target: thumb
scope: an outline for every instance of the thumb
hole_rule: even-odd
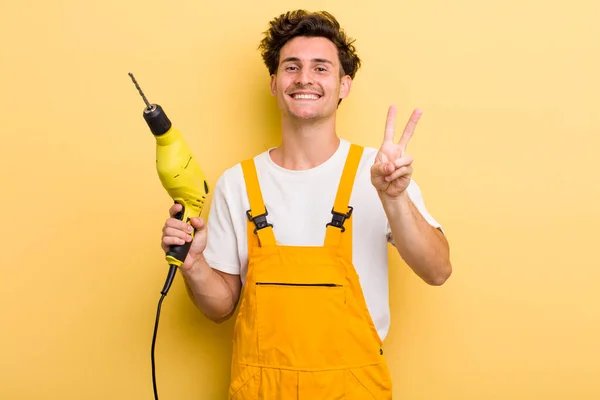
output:
[[[194,217],[190,219],[190,223],[195,229],[197,231],[205,230],[206,228],[206,224],[203,218],[199,217]]]
[[[203,252],[206,246],[207,240],[207,224],[201,217],[191,218],[190,223],[195,229],[194,235],[189,251],[192,257],[196,258]]]
[[[371,175],[374,177],[385,176],[393,172],[394,170],[394,166],[392,163],[388,162],[384,162],[380,163],[377,163],[372,166],[371,171]]]

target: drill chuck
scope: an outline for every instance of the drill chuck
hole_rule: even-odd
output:
[[[146,105],[143,116],[151,131],[155,136],[159,136],[169,131],[172,126],[171,122],[160,105],[154,104],[150,104],[138,83],[132,73],[130,71],[128,74],[132,80],[141,97]]]
[[[149,127],[151,131],[155,136],[159,136],[169,131],[172,126],[171,122],[164,111],[160,105],[155,104],[151,104],[150,107],[145,108],[144,111],[143,116]]]

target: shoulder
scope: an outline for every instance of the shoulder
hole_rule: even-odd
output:
[[[346,155],[349,151],[351,146],[354,146],[362,149],[362,153],[359,168],[366,165],[370,168],[370,167],[374,161],[378,151],[378,149],[358,143],[349,141],[345,139],[339,139],[343,150]]]
[[[215,193],[218,193],[228,197],[245,190],[245,185],[244,174],[242,164],[248,160],[253,160],[257,170],[264,166],[266,158],[268,154],[268,150],[240,161],[226,168],[217,179],[215,186]]]
[[[340,139],[342,148],[347,152],[351,148],[349,147],[353,146],[357,147],[363,150],[362,151],[361,162],[372,160],[374,160],[377,153],[378,149],[373,147],[356,142],[352,142],[346,139]]]
[[[377,154],[378,153],[378,149],[372,147],[366,146],[360,146],[364,149],[363,150],[361,161],[361,164],[368,166],[370,168],[374,162]]]
[[[362,153],[360,161],[358,167],[357,172],[357,176],[363,176],[363,178],[358,178],[364,180],[364,176],[368,175],[369,179],[368,180],[370,183],[370,172],[377,155],[378,149],[368,146],[363,145],[356,143],[349,143],[348,146],[353,145],[357,146],[362,149]]]

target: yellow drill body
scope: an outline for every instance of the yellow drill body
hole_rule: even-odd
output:
[[[187,222],[191,219],[201,214],[208,192],[208,187],[205,176],[199,165],[179,130],[171,127],[167,132],[156,137],[156,167],[159,178],[163,186],[173,200],[184,208],[177,218]],[[177,252],[170,252],[165,256],[170,265],[182,266],[184,259],[177,259]]]
[[[174,128],[171,122],[160,105],[149,103],[132,74],[128,73],[146,104],[143,116],[156,140],[156,167],[159,178],[163,186],[174,202],[181,204],[183,208],[175,217],[188,223],[191,218],[200,216],[209,190],[206,178],[180,131]],[[166,255],[166,259],[170,266],[169,274],[162,293],[166,294],[170,287],[177,268],[183,264],[187,255],[191,243],[187,242],[183,245],[172,245]]]

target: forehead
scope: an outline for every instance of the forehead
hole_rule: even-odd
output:
[[[296,58],[303,62],[308,62],[315,59],[325,59],[335,64],[338,64],[338,52],[336,46],[328,39],[321,37],[295,37],[283,46],[280,52],[280,62],[282,62],[288,58]]]

